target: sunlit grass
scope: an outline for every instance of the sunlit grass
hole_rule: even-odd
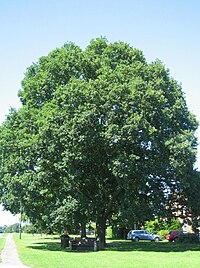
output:
[[[129,241],[109,241],[109,245],[105,250],[96,252],[70,252],[69,249],[63,250],[60,246],[60,238],[58,237],[22,234],[22,240],[19,240],[19,236],[15,235],[15,239],[19,251],[19,255],[22,261],[27,265],[31,267],[38,268],[91,268],[150,268],[150,267],[157,268],[194,268],[199,267],[200,259],[200,244],[179,244],[164,242],[141,242],[136,243]]]
[[[2,250],[4,247],[5,243],[5,239],[6,238],[2,237],[0,239],[0,254]],[[1,256],[0,258],[0,263],[1,261]]]

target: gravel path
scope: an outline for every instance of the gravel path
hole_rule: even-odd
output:
[[[0,268],[28,268],[28,266],[23,265],[18,256],[18,255],[17,251],[16,246],[12,238],[12,234],[8,234],[6,237],[6,241],[5,246],[1,253],[1,259]]]

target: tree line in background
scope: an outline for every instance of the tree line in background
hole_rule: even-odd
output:
[[[1,202],[5,208],[13,213],[20,213],[29,219],[34,225],[61,232],[65,229],[80,227],[84,236],[88,222],[95,222],[102,249],[105,244],[105,233],[107,225],[129,227],[136,223],[142,223],[156,217],[170,219],[176,210],[180,216],[198,220],[200,204],[199,189],[200,183],[199,172],[194,169],[197,151],[197,142],[195,134],[198,124],[194,115],[188,111],[182,88],[170,75],[169,70],[158,60],[148,64],[142,52],[122,42],[108,43],[103,37],[91,41],[85,50],[72,43],[68,43],[44,56],[28,68],[22,83],[22,87],[18,94],[23,107],[18,110],[12,109],[0,129],[0,148],[1,152],[0,187]]]
[[[172,230],[182,230],[183,225],[179,220],[175,218],[171,218],[171,219],[167,221],[162,219],[154,218],[154,219],[149,221],[145,221],[143,227],[142,225],[141,229],[145,229],[151,232],[159,234],[164,239],[166,235],[167,234]],[[5,233],[18,233],[22,232],[23,233],[38,234],[42,235],[45,234],[54,235],[58,235],[62,234],[57,230],[53,230],[46,228],[41,229],[41,226],[34,225],[30,223],[25,223],[24,221],[23,226],[20,227],[20,223],[16,223],[9,226],[5,225],[4,226],[0,226],[0,232]],[[127,234],[130,229],[131,228],[128,229],[124,226],[107,226],[106,233],[106,237],[110,239],[125,239],[127,238]],[[85,234],[96,236],[97,232],[96,228],[95,223],[91,223],[86,225],[87,230],[86,228],[87,233]],[[79,229],[81,228],[75,228],[74,226],[74,228],[70,230],[70,235],[79,235],[81,230]],[[65,234],[63,231],[62,235]]]
[[[9,226],[5,225],[4,226],[0,226],[0,232],[3,233],[10,233],[14,232],[19,233],[20,227],[19,228],[19,223],[16,223]]]

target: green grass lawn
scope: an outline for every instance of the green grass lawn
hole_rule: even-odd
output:
[[[5,238],[0,238],[0,252],[1,252],[4,246],[5,242]]]
[[[60,238],[58,237],[22,234],[22,238],[20,241],[18,235],[14,236],[19,251],[19,255],[22,261],[28,266],[36,268],[105,268],[152,268],[196,268],[200,266],[200,244],[181,244],[165,242],[143,242],[141,241],[137,243],[129,241],[109,241],[109,245],[105,250],[96,252],[70,252],[68,249],[64,250],[60,248]]]
[[[0,237],[0,254],[5,244],[5,238],[4,237]],[[1,263],[1,259],[0,257],[0,261]]]

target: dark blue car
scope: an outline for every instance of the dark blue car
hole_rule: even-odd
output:
[[[135,241],[144,240],[157,241],[161,241],[162,239],[162,237],[156,234],[149,232],[145,230],[130,230],[127,236],[128,241],[129,240]]]

